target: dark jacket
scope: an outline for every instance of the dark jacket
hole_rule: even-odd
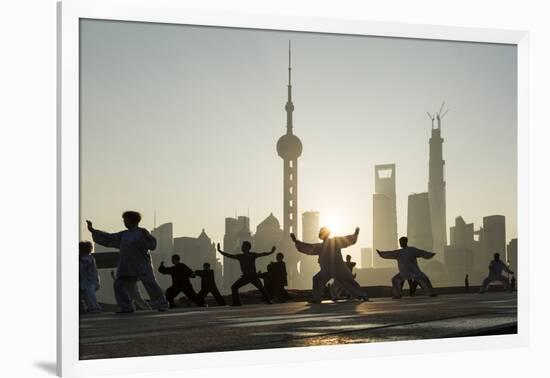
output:
[[[166,267],[161,265],[158,270],[162,274],[166,274],[171,275],[172,279],[172,286],[180,286],[189,285],[190,283],[189,279],[195,276],[194,272],[186,265],[180,262],[175,265],[170,267]]]

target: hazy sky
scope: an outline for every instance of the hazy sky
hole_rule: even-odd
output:
[[[396,163],[398,231],[401,236],[406,233],[407,197],[410,193],[427,191],[430,124],[426,111],[435,112],[444,100],[451,110],[443,120],[444,154],[446,165],[448,227],[459,214],[478,228],[484,215],[505,214],[508,239],[516,237],[517,125],[517,63],[515,46],[485,44],[171,25],[83,20],[81,26],[81,217],[93,220],[96,227],[110,231],[122,229],[121,211],[135,209],[144,215],[143,225],[152,229],[155,210],[158,224],[173,221],[175,236],[197,236],[203,227],[214,241],[223,241],[224,217],[250,214],[252,229],[271,212],[282,219],[282,162],[275,149],[278,138],[286,131],[285,106],[287,85],[288,40],[292,40],[294,131],[305,146],[299,162],[298,197],[300,215],[305,210],[321,211],[321,223],[335,226],[337,232],[352,232],[356,225],[363,229],[356,250],[372,245],[372,199],[375,164]],[[91,238],[82,220],[82,239]]]

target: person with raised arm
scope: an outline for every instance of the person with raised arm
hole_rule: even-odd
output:
[[[174,298],[181,293],[182,293],[190,300],[194,302],[197,306],[202,307],[204,306],[204,299],[196,293],[190,281],[190,278],[194,278],[196,275],[194,271],[181,261],[179,254],[174,254],[171,258],[172,266],[168,267],[164,266],[164,261],[161,261],[158,271],[162,274],[170,275],[172,279],[172,285],[166,289],[165,294],[169,304],[170,308],[175,308]]]
[[[95,242],[103,246],[119,249],[119,258],[114,285],[116,302],[120,309],[117,313],[131,313],[135,311],[131,293],[135,291],[135,286],[139,279],[149,294],[151,306],[161,312],[168,310],[168,303],[161,288],[155,278],[150,251],[156,249],[156,239],[145,229],[138,226],[141,220],[141,213],[134,211],[127,211],[121,214],[126,230],[114,233],[109,233],[95,229],[91,221],[87,220],[87,226]]]
[[[400,237],[399,242],[401,248],[393,251],[382,251],[376,250],[380,257],[387,259],[393,259],[397,260],[399,272],[392,278],[393,298],[399,300],[402,296],[402,285],[405,280],[413,280],[421,286],[425,293],[431,296],[436,296],[433,290],[430,280],[420,269],[417,262],[417,258],[431,259],[436,254],[431,252],[425,251],[408,245],[408,237]]]
[[[321,303],[323,292],[328,281],[332,278],[353,297],[366,301],[368,300],[368,295],[359,285],[343,259],[341,250],[356,243],[360,230],[357,226],[353,234],[346,236],[330,238],[330,230],[326,227],[322,227],[319,232],[319,238],[323,242],[311,244],[299,241],[294,234],[289,234],[299,252],[309,255],[319,255],[320,271],[313,278],[312,299],[308,302],[313,303]]]
[[[271,302],[256,270],[255,260],[260,257],[271,255],[275,252],[276,248],[274,245],[270,252],[259,253],[255,252],[251,252],[251,243],[245,240],[242,244],[241,249],[243,253],[239,254],[230,254],[222,251],[219,242],[217,245],[217,249],[219,253],[228,258],[238,260],[243,275],[231,286],[232,296],[232,306],[240,306],[241,304],[238,290],[242,287],[248,284],[251,284],[257,288],[261,293],[262,299],[265,303],[271,304]]]

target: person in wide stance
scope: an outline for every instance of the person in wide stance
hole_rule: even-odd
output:
[[[165,295],[171,308],[175,308],[174,298],[182,292],[186,297],[200,307],[204,306],[204,299],[197,295],[189,279],[196,276],[194,271],[185,264],[180,261],[180,255],[174,254],[171,258],[173,266],[167,268],[164,264],[164,261],[161,262],[158,270],[162,274],[170,275],[172,279],[172,286],[166,289]]]
[[[484,280],[481,288],[479,293],[482,294],[486,292],[488,287],[490,283],[496,281],[501,282],[505,286],[505,290],[508,290],[510,285],[508,277],[503,275],[503,272],[507,272],[509,274],[513,274],[506,264],[500,260],[500,254],[495,252],[494,259],[490,262],[489,269],[489,274]]]
[[[203,263],[203,270],[195,270],[195,275],[201,278],[201,289],[197,295],[204,301],[204,299],[210,292],[216,301],[219,306],[224,306],[226,305],[225,301],[223,297],[220,293],[216,285],[215,280],[214,271],[210,267],[210,263]]]
[[[343,260],[341,249],[348,247],[356,243],[360,229],[356,228],[354,234],[346,236],[330,238],[330,231],[327,227],[322,227],[319,232],[319,237],[323,242],[312,244],[299,241],[294,234],[290,235],[298,251],[308,255],[319,255],[320,271],[313,278],[312,298],[309,303],[321,303],[323,292],[328,281],[332,278],[336,282],[352,296],[366,301],[369,297],[367,295],[357,282],[349,268]]]
[[[119,258],[114,285],[116,301],[120,309],[117,313],[130,313],[135,311],[131,294],[139,279],[149,294],[151,306],[159,311],[166,311],[169,307],[162,290],[156,280],[154,273],[150,251],[156,249],[156,240],[146,229],[139,227],[141,216],[139,212],[133,211],[126,211],[122,215],[124,225],[128,229],[115,233],[109,233],[93,228],[92,222],[87,220],[87,226],[92,235],[93,240],[97,243],[104,246],[119,249]]]
[[[218,242],[217,249],[219,253],[228,258],[234,259],[239,261],[242,273],[242,276],[231,286],[232,296],[232,306],[240,306],[241,304],[238,290],[242,287],[248,284],[254,285],[261,293],[262,299],[265,303],[271,304],[271,301],[261,281],[258,276],[256,269],[255,260],[260,257],[271,255],[275,252],[276,248],[274,245],[270,252],[261,253],[251,252],[251,243],[247,241],[244,241],[241,246],[242,254],[230,254],[222,251]]]
[[[436,254],[434,253],[422,250],[408,245],[408,237],[401,237],[399,241],[401,249],[390,251],[386,251],[382,252],[377,249],[377,253],[384,259],[393,259],[397,260],[399,272],[392,278],[393,296],[394,299],[400,299],[402,296],[402,285],[405,280],[413,280],[418,283],[427,294],[431,296],[436,296],[433,290],[430,280],[420,269],[417,262],[417,258],[422,257],[420,258],[430,259]]]

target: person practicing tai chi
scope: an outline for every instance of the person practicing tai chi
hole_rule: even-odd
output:
[[[190,300],[200,307],[204,306],[204,299],[199,296],[194,290],[190,280],[196,276],[194,271],[185,264],[180,261],[180,255],[174,254],[171,258],[173,266],[167,268],[164,264],[164,261],[161,262],[158,270],[162,274],[171,275],[172,279],[172,286],[168,287],[165,292],[165,295],[171,309],[175,307],[174,299],[182,292]]]
[[[100,282],[95,262],[91,254],[93,247],[90,241],[79,242],[79,286],[80,310],[84,312],[95,313],[99,313],[101,309],[97,301],[96,295],[96,291],[99,290]]]
[[[138,310],[151,310],[151,308],[148,303],[144,300],[139,289],[139,286],[137,284],[130,288],[129,289],[129,293],[132,301],[137,311]],[[111,271],[110,274],[114,282],[116,279],[116,275],[114,271]]]
[[[264,281],[270,283],[265,285],[267,291],[271,299],[276,298],[279,302],[283,303],[289,300],[290,296],[284,287],[288,285],[286,266],[283,253],[278,252],[276,256],[276,262],[270,262],[267,267],[267,276]]]
[[[201,289],[198,294],[202,301],[204,301],[204,299],[210,292],[216,301],[219,306],[225,306],[226,303],[223,297],[220,293],[217,287],[215,282],[214,271],[210,267],[210,263],[203,263],[203,270],[196,270],[195,275],[201,278]]]
[[[319,238],[323,241],[320,243],[310,244],[298,240],[294,234],[290,234],[291,238],[294,242],[296,247],[299,252],[309,255],[319,255],[320,271],[313,278],[312,299],[308,302],[313,303],[321,303],[323,293],[327,283],[332,278],[341,287],[345,289],[352,297],[367,301],[368,297],[367,295],[356,281],[351,271],[344,261],[342,256],[341,249],[348,247],[356,243],[360,229],[356,228],[354,234],[346,236],[330,238],[330,230],[326,227],[322,227],[319,232]]]
[[[254,285],[261,293],[262,299],[265,303],[272,304],[263,285],[258,276],[256,269],[255,260],[260,257],[271,255],[275,252],[276,248],[274,245],[270,252],[261,253],[251,252],[251,243],[247,241],[244,241],[241,246],[242,254],[230,254],[222,251],[218,242],[217,249],[219,253],[228,258],[234,259],[239,261],[242,275],[231,287],[232,295],[232,306],[240,306],[241,303],[238,290],[242,287],[248,284]]]
[[[502,274],[505,272],[509,274],[513,274],[506,264],[500,260],[500,254],[495,252],[494,259],[490,262],[489,269],[489,274],[484,280],[481,288],[479,293],[482,294],[486,292],[491,282],[501,282],[505,286],[505,290],[508,290],[510,285],[508,277]]]
[[[91,221],[87,220],[87,226],[95,242],[103,246],[119,249],[119,258],[114,285],[116,303],[120,309],[117,313],[131,313],[135,311],[131,294],[135,291],[135,286],[140,279],[148,294],[151,306],[161,312],[168,310],[168,304],[160,287],[155,278],[150,251],[156,248],[156,240],[146,229],[139,227],[141,216],[139,212],[133,211],[126,211],[122,215],[124,225],[128,229],[115,233],[109,233],[94,229]]]
[[[425,293],[431,296],[436,296],[433,290],[430,280],[420,269],[418,265],[417,258],[422,257],[420,258],[430,259],[436,254],[434,253],[422,250],[408,245],[408,237],[400,237],[399,242],[401,249],[393,251],[386,251],[382,252],[377,249],[377,253],[384,259],[393,259],[397,260],[399,272],[392,278],[393,296],[394,299],[400,299],[402,296],[402,285],[405,280],[413,280],[421,286]]]

